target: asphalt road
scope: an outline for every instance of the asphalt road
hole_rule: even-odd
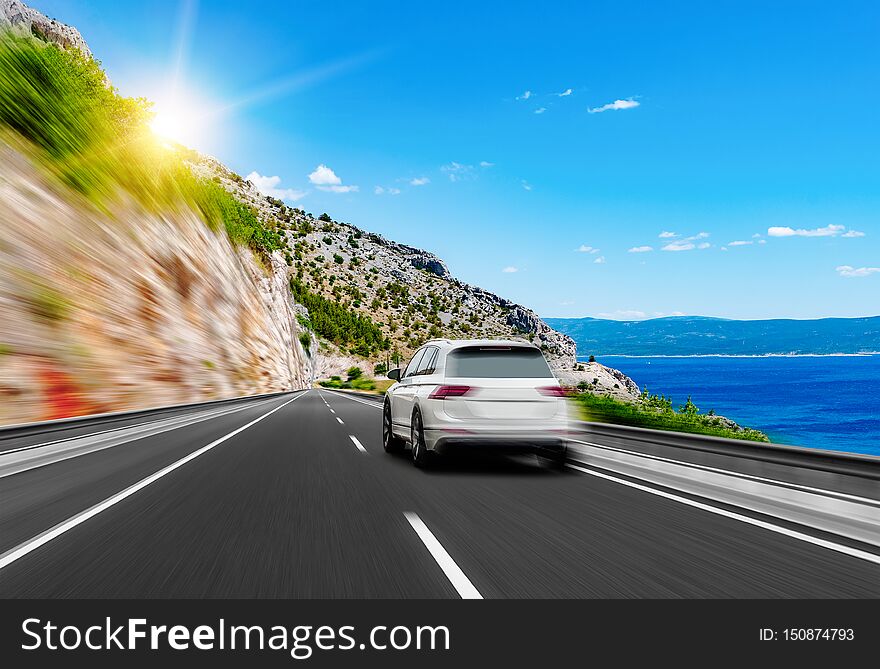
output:
[[[408,455],[385,455],[381,443],[381,410],[377,401],[326,391],[313,390],[240,404],[224,410],[191,409],[173,414],[191,419],[158,428],[143,417],[120,426],[132,428],[107,441],[78,426],[63,445],[44,446],[30,434],[21,444],[5,441],[0,448],[0,597],[347,597],[420,598],[459,597],[880,597],[880,564],[590,473],[590,466],[553,471],[528,458],[457,458],[426,471],[413,468]],[[50,448],[52,455],[25,461],[23,453]],[[63,432],[54,431],[47,442],[66,438]]]

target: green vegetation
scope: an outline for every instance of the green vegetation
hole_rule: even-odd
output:
[[[132,198],[148,211],[155,213],[174,212],[185,206],[199,211],[208,225],[216,231],[222,225],[233,243],[248,246],[265,260],[272,251],[285,248],[286,243],[280,234],[263,226],[251,209],[238,201],[218,184],[195,176],[186,161],[194,156],[184,147],[163,145],[148,128],[152,117],[151,104],[143,98],[125,98],[108,84],[99,63],[75,49],[64,50],[31,36],[20,36],[5,32],[0,34],[0,126],[33,145],[35,157],[62,182],[85,197],[92,205],[105,210],[125,196]]]
[[[290,286],[294,299],[308,309],[311,323],[316,333],[340,346],[345,347],[351,352],[364,357],[368,357],[381,350],[387,350],[391,344],[383,335],[381,329],[370,318],[359,314],[340,303],[308,290],[303,283],[294,277],[290,278]]]
[[[359,367],[353,366],[347,370],[347,380],[343,382],[339,376],[332,376],[330,380],[318,382],[320,386],[334,388],[353,389],[367,391],[372,391],[376,389],[376,383],[371,379],[367,379],[362,376],[363,372]]]
[[[609,397],[583,392],[575,394],[575,401],[579,406],[586,420],[655,429],[704,434],[714,436],[761,442],[769,442],[768,437],[762,432],[748,428],[737,431],[725,426],[713,413],[702,415],[690,399],[676,413],[668,399],[658,395],[650,396],[634,403],[625,402]]]
[[[311,337],[308,332],[301,332],[299,336],[299,340],[302,346],[306,353],[310,353]]]

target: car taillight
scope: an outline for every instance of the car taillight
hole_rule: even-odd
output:
[[[546,396],[557,397],[566,397],[568,393],[563,387],[559,386],[547,386],[537,388],[537,391],[541,394]]]
[[[449,397],[460,397],[468,394],[471,390],[471,386],[457,385],[441,385],[430,393],[429,398],[434,399],[445,399]]]

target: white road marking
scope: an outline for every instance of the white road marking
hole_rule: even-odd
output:
[[[354,435],[349,435],[350,439],[359,450],[366,453],[367,451],[365,448]]]
[[[108,449],[124,445],[171,431],[177,430],[220,417],[225,417],[237,412],[258,407],[274,400],[266,400],[234,409],[207,413],[189,414],[171,419],[159,420],[139,428],[129,428],[110,434],[101,433],[97,435],[90,434],[53,444],[44,445],[45,449],[26,448],[19,450],[0,453],[0,479]]]
[[[340,425],[344,424],[344,423],[337,415],[336,419]]]
[[[329,408],[330,412],[335,414],[335,410],[331,408],[330,409]]]
[[[839,544],[757,519],[666,492],[573,464],[567,464],[568,467],[589,475],[601,478],[696,508],[752,525],[777,533],[880,565],[880,556],[848,546]]]
[[[0,570],[42,546],[146,487],[189,462],[266,418],[304,395],[304,393],[293,398],[244,425],[145,478],[135,484],[82,512],[73,516],[35,537],[0,555]]]
[[[880,506],[880,500],[856,496],[845,493],[791,483],[784,481],[752,475],[674,459],[594,443],[575,439],[571,439],[573,442],[602,449],[669,463],[697,469],[780,486],[828,496],[841,498],[872,506]]]
[[[373,408],[382,409],[382,405],[378,403],[364,400],[357,398],[351,396],[345,393],[336,393],[336,396],[341,396],[353,401],[373,407]]]
[[[421,519],[415,512],[405,512],[404,515],[430,553],[459,594],[462,599],[483,599],[483,597]]]
[[[0,456],[2,456],[27,450],[32,450],[80,439],[128,430],[133,432],[140,428],[148,428],[168,424],[172,424],[176,421],[197,417],[211,418],[217,415],[227,415],[272,401],[272,398],[253,404],[249,404],[245,406],[232,409],[221,408],[213,410],[209,407],[205,407],[206,411],[201,412],[197,410],[188,413],[184,411],[177,415],[168,417],[158,417],[153,420],[135,424],[80,434],[51,441],[0,451]]]

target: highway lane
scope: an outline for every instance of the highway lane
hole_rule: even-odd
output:
[[[195,458],[0,569],[0,595],[7,597],[180,597],[185,596],[286,597],[880,597],[880,565],[570,468],[564,473],[542,468],[529,458],[457,458],[426,472],[413,467],[406,455],[390,456],[381,450],[381,414],[376,400],[314,389],[295,398],[280,397],[245,410],[0,479],[3,507],[0,517],[1,554],[256,419],[263,418]]]

